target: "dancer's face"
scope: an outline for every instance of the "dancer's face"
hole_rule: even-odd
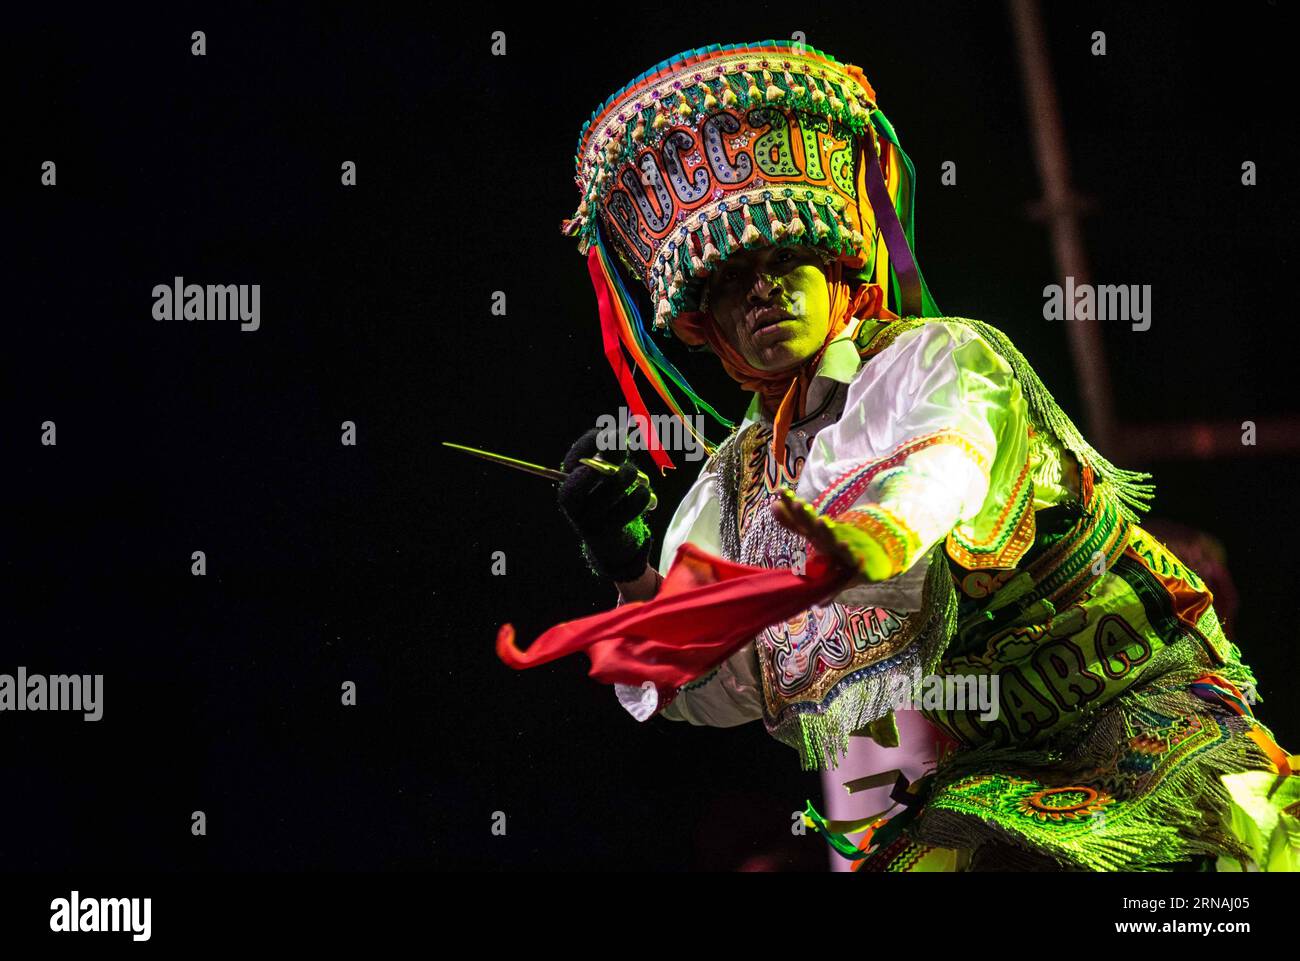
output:
[[[709,309],[727,340],[753,367],[767,371],[779,371],[804,363],[822,347],[829,329],[829,296],[822,256],[815,249],[805,246],[765,247],[737,251],[716,267],[709,279],[708,296]]]

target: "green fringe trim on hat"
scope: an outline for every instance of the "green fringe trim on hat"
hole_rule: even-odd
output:
[[[771,223],[762,204],[751,204],[749,207],[752,220],[755,226],[763,236],[764,240],[770,244],[774,242],[772,231]]]
[[[728,234],[721,216],[708,221],[708,227],[713,243],[723,260],[729,257],[731,253],[731,246]]]

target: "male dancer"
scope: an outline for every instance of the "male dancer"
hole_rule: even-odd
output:
[[[592,430],[567,455],[559,503],[580,534],[591,566],[619,584],[619,609],[557,627],[521,653],[504,627],[497,650],[519,668],[583,649],[630,713],[725,727],[761,718],[770,734],[797,749],[805,768],[834,766],[855,734],[892,744],[898,691],[919,697],[922,678],[942,677],[940,696],[921,705],[945,746],[936,770],[914,783],[894,778],[900,813],[855,824],[827,823],[809,806],[806,820],[864,870],[1097,870],[1286,869],[1296,863],[1297,759],[1280,749],[1247,700],[1255,679],[1222,631],[1205,583],[1137,523],[1154,490],[1146,474],[1117,469],[1088,444],[1002,332],[980,321],[938,316],[911,247],[913,171],[861,70],[800,44],[773,42],[694,50],[658,64],[609,99],[582,131],[577,162],[582,203],[564,230],[579,237],[598,297],[607,354],[635,415],[647,415],[619,344],[677,414],[669,380],[721,422],[654,345],[608,251],[647,286],[656,305],[655,329],[715,354],[729,375],[755,394],[745,418],[709,460],[672,518],[656,569],[643,513],[650,494],[627,462],[610,478],[578,463],[601,445]],[[646,438],[661,469],[672,462]],[[996,689],[996,711],[978,701]]]

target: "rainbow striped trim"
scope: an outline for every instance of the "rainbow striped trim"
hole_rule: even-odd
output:
[[[962,433],[954,428],[943,428],[906,441],[889,454],[849,469],[836,478],[813,502],[813,506],[819,513],[835,518],[853,506],[876,477],[882,472],[901,466],[914,452],[942,443],[959,446],[987,475],[990,469],[988,457]]]
[[[1036,534],[1036,521],[1033,506],[1033,485],[1028,454],[1012,489],[992,527],[983,538],[972,538],[962,530],[969,525],[959,524],[948,534],[945,544],[949,557],[968,570],[1013,568],[1033,545]]]
[[[892,577],[907,569],[913,552],[920,547],[919,537],[904,520],[881,505],[872,504],[859,508],[851,509],[842,514],[838,522],[855,528],[867,534],[881,546],[890,562],[890,571],[887,577]]]

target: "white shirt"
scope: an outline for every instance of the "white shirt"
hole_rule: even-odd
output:
[[[917,562],[954,529],[966,536],[963,543],[982,544],[992,540],[988,533],[1005,520],[1007,498],[1026,487],[1025,473],[1038,462],[1031,458],[1027,406],[1009,365],[973,329],[952,320],[934,320],[898,335],[892,344],[862,362],[854,338],[858,325],[853,323],[827,347],[810,387],[806,410],[815,411],[832,391],[838,391],[827,422],[808,441],[807,457],[797,479],[796,495],[832,515],[868,504],[878,504],[917,534],[903,571],[887,580],[855,585],[835,597],[835,602],[862,607],[880,607],[902,613],[919,611],[927,566]],[[758,659],[751,640],[711,673],[685,686],[662,714],[670,719],[725,728],[763,717]],[[679,546],[687,541],[720,556],[722,518],[712,466],[708,461],[675,512],[664,537],[657,569],[666,572]],[[621,703],[640,720],[654,714],[642,688],[615,686]],[[756,393],[739,431],[757,421],[771,423]],[[793,429],[787,445],[800,443]]]

